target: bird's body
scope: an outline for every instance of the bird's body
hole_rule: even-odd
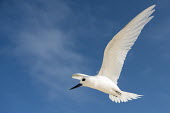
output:
[[[141,95],[139,95],[132,93],[125,92],[119,89],[119,87],[117,85],[117,81],[119,77],[126,57],[128,52],[134,44],[145,25],[154,17],[150,15],[156,10],[152,9],[156,6],[154,5],[146,9],[138,15],[130,22],[120,31],[118,32],[108,44],[105,49],[104,53],[103,62],[101,68],[99,72],[96,76],[91,76],[79,73],[73,74],[72,78],[74,78],[80,80],[80,84],[70,89],[73,89],[82,86],[90,87],[91,88],[96,89],[105,93],[109,94],[109,98],[113,101],[118,102],[126,102],[129,100],[136,99],[141,97]]]
[[[105,93],[112,95],[117,95],[115,91],[120,91],[119,87],[113,82],[108,78],[104,76],[88,76],[86,77],[85,77],[87,82],[84,82],[83,86],[89,87],[95,89],[96,89]]]

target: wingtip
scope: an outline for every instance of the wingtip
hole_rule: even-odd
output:
[[[152,9],[156,7],[156,4],[153,5],[149,7],[152,8]]]
[[[149,18],[150,20],[155,16],[150,16]]]
[[[157,6],[155,4],[151,6],[146,9],[152,10]]]
[[[156,7],[156,4],[152,5],[153,6],[153,8]]]

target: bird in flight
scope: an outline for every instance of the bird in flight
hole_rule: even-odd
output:
[[[118,84],[117,80],[118,80],[126,57],[128,52],[134,44],[145,25],[155,16],[151,16],[155,9],[153,8],[157,5],[152,5],[139,14],[126,25],[123,29],[118,32],[108,44],[105,49],[103,59],[102,65],[99,72],[96,76],[90,76],[85,74],[77,73],[72,75],[72,78],[80,80],[79,84],[71,88],[70,90],[76,88],[83,86],[89,87],[103,92],[107,94],[109,94],[109,98],[113,101],[117,103],[124,102],[128,102],[126,101],[139,98],[143,95],[140,95],[123,91],[119,88],[117,84]]]

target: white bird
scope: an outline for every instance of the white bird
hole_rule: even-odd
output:
[[[126,57],[128,52],[134,44],[139,35],[144,27],[154,16],[151,16],[151,14],[155,11],[154,7],[157,5],[152,5],[139,14],[126,25],[122,30],[118,32],[108,44],[105,49],[104,54],[103,60],[101,68],[99,72],[96,76],[91,76],[83,74],[77,73],[72,75],[72,78],[80,80],[80,83],[69,90],[82,86],[84,86],[89,87],[103,92],[109,94],[109,98],[113,101],[117,103],[124,102],[128,102],[126,101],[139,98],[143,95],[140,95],[123,91],[117,86],[117,81],[119,77]]]

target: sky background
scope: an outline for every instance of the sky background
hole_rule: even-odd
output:
[[[168,0],[83,0],[1,0],[0,3],[0,113],[166,113],[170,112],[170,64],[170,1]],[[80,82],[71,78],[72,73],[83,73],[91,75],[96,75],[100,68],[104,49],[107,44],[117,32],[121,29],[134,17],[146,8],[154,4],[157,4],[154,17],[146,26],[139,37],[133,48],[129,53],[125,62],[118,84],[122,90],[143,95],[143,98],[125,103],[116,104],[109,99],[108,95],[93,89],[82,87],[71,91],[68,89]]]

